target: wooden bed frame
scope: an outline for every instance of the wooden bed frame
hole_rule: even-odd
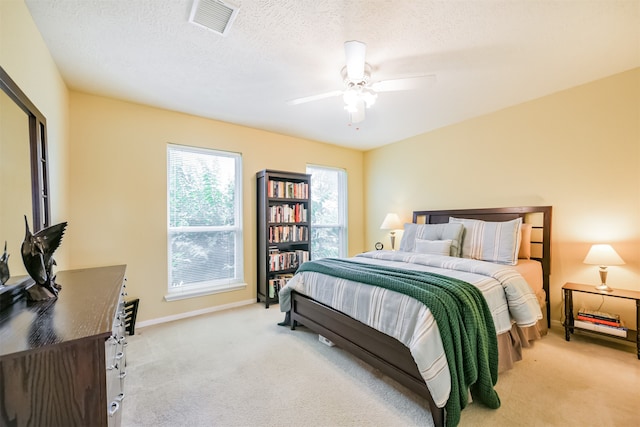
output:
[[[296,292],[291,292],[291,330],[300,324],[332,341],[338,346],[352,353],[383,373],[427,400],[436,427],[445,426],[444,409],[436,406],[408,348],[399,341],[323,304]],[[549,325],[549,286],[550,264],[551,206],[537,207],[491,208],[424,211],[414,211],[413,222],[431,224],[448,222],[450,216],[461,218],[480,219],[488,221],[506,221],[521,217],[525,223],[531,223],[536,232],[532,233],[532,258],[541,261],[543,270],[543,287],[546,293],[547,323]]]

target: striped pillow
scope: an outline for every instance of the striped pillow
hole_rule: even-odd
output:
[[[520,229],[522,222],[522,218],[518,218],[513,220],[502,222],[491,222],[479,220],[449,217],[449,223],[462,223],[464,228],[462,246],[462,257],[510,265],[516,265],[517,263],[521,236]]]

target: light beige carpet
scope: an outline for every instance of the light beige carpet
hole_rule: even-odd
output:
[[[419,397],[338,348],[326,346],[318,341],[318,336],[301,327],[295,331],[275,325],[284,317],[276,305],[266,310],[260,303],[244,307],[136,330],[136,335],[128,338],[126,397],[123,403],[122,427],[156,426],[432,426],[427,405]],[[635,347],[579,335],[566,343],[562,329],[557,328],[531,348],[524,350],[524,359],[511,371],[501,374],[496,387],[503,405],[496,411],[471,403],[462,413],[460,426],[640,426],[640,361],[635,357]]]

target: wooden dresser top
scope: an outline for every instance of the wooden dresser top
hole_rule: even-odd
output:
[[[111,334],[114,317],[116,313],[122,285],[125,278],[126,265],[71,270],[57,272],[56,281],[62,287],[56,300],[33,303],[28,303],[24,297],[0,313],[0,358],[10,355],[15,356],[25,351],[31,351],[67,342],[91,337],[102,336],[106,339]]]

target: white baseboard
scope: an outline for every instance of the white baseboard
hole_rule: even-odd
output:
[[[254,299],[240,301],[233,303],[217,306],[207,308],[178,314],[139,322],[136,322],[136,329],[144,327],[173,321],[192,317],[238,307],[256,303],[255,297]]]

